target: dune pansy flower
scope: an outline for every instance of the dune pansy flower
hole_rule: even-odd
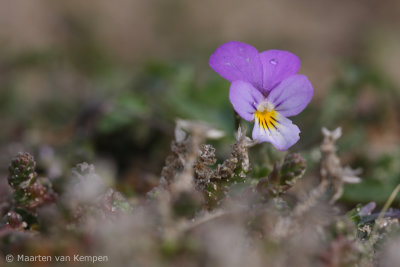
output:
[[[300,61],[297,56],[287,51],[277,50],[269,50],[259,53],[255,47],[239,42],[233,41],[221,45],[211,56],[209,62],[210,67],[224,78],[231,82],[229,98],[236,112],[245,120],[255,122],[251,138],[259,142],[270,142],[279,150],[283,151],[295,144],[299,139],[300,129],[287,118],[299,114],[309,103],[313,95],[313,88],[306,76],[297,74],[300,67]]]

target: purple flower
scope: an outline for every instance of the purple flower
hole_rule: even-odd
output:
[[[313,88],[306,76],[297,74],[300,67],[300,61],[297,56],[289,52],[280,50],[269,50],[259,53],[256,48],[244,43],[232,41],[221,45],[211,56],[209,62],[210,67],[224,78],[231,82],[229,98],[236,112],[245,120],[255,122],[251,138],[259,142],[270,142],[280,151],[286,150],[299,140],[300,129],[287,118],[299,114],[309,103],[313,95]]]

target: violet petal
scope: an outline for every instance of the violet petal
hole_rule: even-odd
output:
[[[259,88],[262,86],[262,66],[257,49],[250,45],[235,41],[231,41],[220,46],[210,57],[209,62],[210,67],[224,78],[231,82],[238,80],[247,81]]]
[[[243,118],[248,121],[252,121],[255,115],[253,115],[257,108],[258,103],[262,102],[264,100],[264,96],[251,84],[249,82],[241,81],[233,81],[230,87],[229,98],[236,112]]]
[[[313,88],[306,76],[302,75],[294,75],[284,80],[276,87],[271,91],[267,98],[269,102],[273,104],[276,110],[281,114],[286,117],[294,116],[301,112],[307,105],[311,101],[313,94]]]
[[[262,64],[263,72],[263,92],[267,93],[272,90],[275,86],[286,78],[293,75],[297,73],[300,68],[300,61],[298,57],[292,53],[287,51],[279,50],[268,50],[260,53],[260,59]]]
[[[286,150],[293,145],[299,140],[299,135],[300,131],[298,127],[292,123],[292,121],[286,118],[280,114],[277,114],[277,121],[276,128],[271,128],[267,129],[263,128],[257,120],[255,120],[255,124],[253,129],[252,136],[253,140],[260,142],[270,142],[278,150],[282,151]]]

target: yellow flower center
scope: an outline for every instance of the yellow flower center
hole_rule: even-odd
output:
[[[270,110],[262,109],[261,110],[257,110],[254,114],[256,120],[257,120],[259,124],[264,130],[268,130],[277,129],[278,123],[277,118],[277,114],[278,114],[274,109]]]

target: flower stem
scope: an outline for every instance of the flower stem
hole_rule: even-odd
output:
[[[380,221],[379,220],[383,218],[386,213],[386,212],[395,199],[397,195],[400,190],[400,184],[398,184],[389,197],[380,213],[378,217],[375,221],[375,223],[372,232],[373,233],[375,232],[377,227],[377,223],[376,222]]]
[[[234,123],[235,131],[239,128],[240,124],[241,117],[239,115],[235,110],[234,112]]]

